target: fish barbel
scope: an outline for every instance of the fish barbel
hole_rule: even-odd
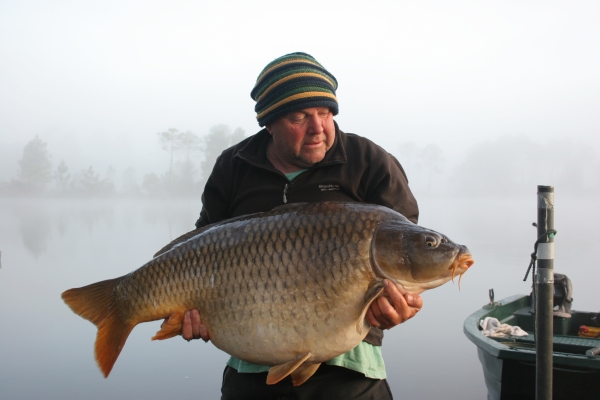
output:
[[[124,276],[65,291],[61,297],[73,311],[98,326],[94,355],[105,377],[109,374],[131,330],[139,323],[169,318],[152,339],[166,339],[181,334],[184,311],[196,308],[200,312],[213,344],[230,355],[245,361],[270,366],[267,383],[273,384],[291,374],[295,385],[302,384],[315,372],[320,364],[352,349],[362,341],[371,328],[364,318],[371,303],[384,294],[383,279],[392,281],[402,293],[418,294],[441,285],[466,271],[474,263],[467,247],[453,243],[446,236],[414,224],[398,213],[385,207],[361,203],[324,202],[291,204],[266,212],[239,217],[198,229],[173,241],[142,267]]]

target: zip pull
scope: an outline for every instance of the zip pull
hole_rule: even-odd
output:
[[[287,203],[287,199],[286,195],[288,188],[288,184],[286,184],[283,191],[283,203],[285,204]]]

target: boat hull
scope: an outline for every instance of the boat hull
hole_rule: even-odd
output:
[[[534,344],[533,325],[534,316],[531,312],[531,298],[525,295],[517,295],[500,301],[495,306],[486,306],[467,318],[464,325],[464,333],[477,347],[478,357],[482,365],[485,381],[488,391],[488,399],[493,400],[516,399],[535,399],[536,357]],[[596,398],[599,392],[600,372],[600,357],[587,357],[584,352],[591,348],[600,346],[600,339],[582,338],[576,336],[579,326],[590,322],[595,313],[573,311],[571,318],[554,317],[553,394],[553,400],[581,398]],[[487,317],[495,317],[503,323],[516,325],[529,332],[530,336],[523,338],[510,338],[504,339],[484,337],[479,328],[479,321]]]

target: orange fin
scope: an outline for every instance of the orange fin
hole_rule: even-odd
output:
[[[95,324],[98,328],[95,346],[95,358],[104,376],[108,376],[135,324],[127,323],[120,318],[114,295],[114,288],[122,278],[118,278],[110,280],[102,281],[84,287],[67,290],[62,294],[62,298],[69,307],[77,314]]]
[[[168,319],[163,324],[160,329],[151,340],[163,340],[171,338],[181,334],[182,332],[182,325],[184,316],[184,312],[177,312],[170,315]]]
[[[285,378],[292,373],[305,361],[312,355],[310,352],[305,355],[299,359],[275,366],[269,369],[269,370],[266,382],[269,385],[277,383]]]
[[[370,306],[374,300],[381,296],[384,291],[383,285],[380,281],[381,287],[378,291],[378,285],[374,285],[369,288],[365,296],[366,297],[366,301],[362,311],[356,323],[356,329],[357,333],[362,334],[364,323],[363,323],[367,312]]]
[[[294,386],[299,386],[305,382],[316,372],[320,365],[320,363],[314,364],[308,364],[304,363],[299,367],[291,374],[292,380]]]

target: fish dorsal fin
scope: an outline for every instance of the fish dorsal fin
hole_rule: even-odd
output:
[[[289,362],[271,367],[269,370],[266,383],[270,385],[277,383],[292,373],[313,354],[309,352],[297,360],[293,360]]]
[[[270,211],[279,210],[283,210],[290,209],[299,208],[303,207],[309,203],[307,202],[297,202],[299,203],[295,203],[280,205],[275,207]]]
[[[299,386],[308,380],[317,370],[321,364],[320,363],[314,364],[310,364],[304,363],[299,367],[291,374],[292,380],[294,386]]]
[[[160,331],[159,330],[151,340],[162,340],[171,338],[181,334],[182,330],[182,326],[184,317],[184,311],[177,311],[169,316],[167,320],[162,324]]]
[[[376,281],[370,285],[365,295],[365,299],[366,301],[359,318],[356,324],[356,330],[358,334],[362,334],[364,324],[364,320],[367,312],[372,302],[382,295],[383,291],[384,293],[383,281]]]
[[[242,221],[252,219],[263,213],[253,213],[225,220],[215,223],[204,226],[188,232],[180,236],[172,241],[154,254],[154,257],[158,257],[158,256],[163,254],[170,250],[174,247],[200,234],[218,226],[230,223]]]

